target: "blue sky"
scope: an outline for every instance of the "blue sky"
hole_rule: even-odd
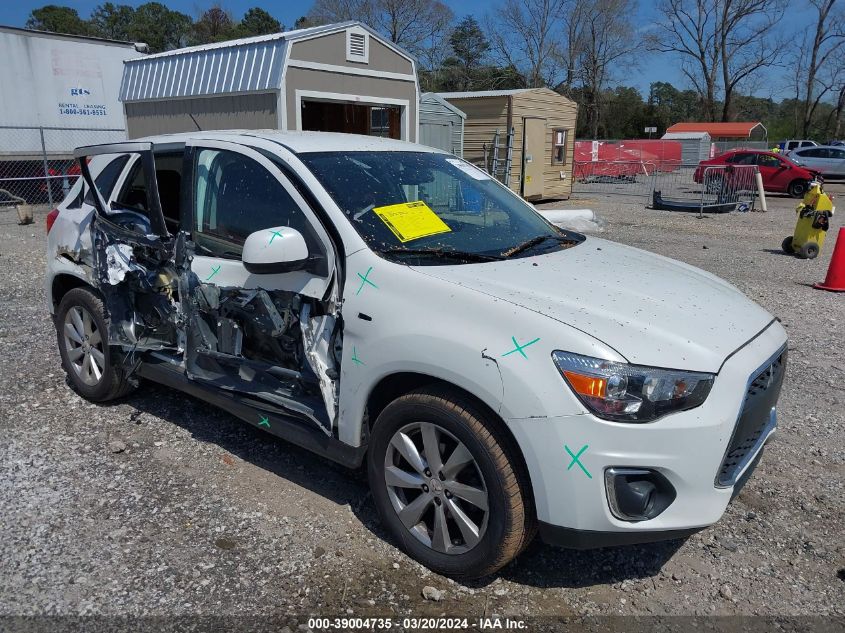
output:
[[[618,73],[623,84],[636,86],[646,98],[649,84],[654,81],[667,81],[682,89],[688,87],[687,81],[679,71],[677,59],[667,55],[650,54],[646,62],[634,68],[624,69]],[[49,4],[57,4],[74,7],[83,18],[87,18],[93,8],[105,0],[0,0],[0,24],[23,27],[32,9]],[[288,28],[311,6],[310,0],[263,2],[259,0],[220,0],[221,5],[239,19],[247,9],[254,6],[260,6],[276,17]],[[494,3],[490,0],[443,0],[460,17],[470,13],[481,19]],[[212,0],[159,0],[172,9],[180,11],[195,17],[212,4]],[[758,96],[766,97],[771,96],[778,102],[786,94],[780,94],[781,82],[777,71],[772,71],[768,81],[759,81],[759,88],[755,91]],[[654,0],[641,0],[635,21],[643,28],[654,22],[655,13]],[[139,5],[147,0],[111,0],[117,4]],[[795,16],[807,17],[805,12],[796,12],[789,20],[794,32]]]

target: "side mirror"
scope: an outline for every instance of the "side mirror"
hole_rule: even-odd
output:
[[[291,272],[303,269],[307,264],[309,256],[307,245],[301,233],[296,230],[286,226],[280,226],[257,231],[250,234],[245,241],[242,254],[242,261],[247,271],[254,274],[275,274]]]

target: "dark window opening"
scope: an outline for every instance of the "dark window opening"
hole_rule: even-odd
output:
[[[566,165],[566,152],[567,130],[558,128],[552,130],[552,165]]]
[[[156,179],[162,211],[167,229],[171,233],[175,233],[179,230],[181,211],[181,186],[183,153],[180,151],[155,154]],[[128,209],[141,214],[149,218],[148,199],[148,189],[142,161],[137,159],[132,166],[121,191],[115,201],[121,208]]]
[[[301,108],[302,130],[348,133],[386,137],[396,139],[401,139],[401,108],[397,106],[375,106],[335,102],[303,101]]]

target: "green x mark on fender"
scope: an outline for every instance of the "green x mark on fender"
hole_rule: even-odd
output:
[[[523,345],[521,345],[517,342],[516,338],[512,336],[512,341],[516,348],[506,353],[501,356],[507,356],[514,353],[518,353],[522,355],[522,357],[527,359],[527,356],[523,350],[529,346],[534,344],[540,340],[540,338],[536,338]]]
[[[270,241],[269,239],[269,244],[272,244],[273,241],[276,237],[283,238],[282,234],[278,231],[269,231],[271,234]]]
[[[584,445],[577,453],[578,454],[573,454],[570,448],[565,444],[565,449],[568,454],[572,457],[572,460],[567,468],[568,472],[576,463],[584,473],[589,479],[592,479],[592,476],[579,459],[582,454],[588,449],[588,445]]]
[[[357,275],[361,280],[361,284],[357,290],[356,295],[360,294],[366,283],[377,289],[379,287],[367,278],[373,269],[372,265],[363,276],[359,271]]]
[[[206,278],[206,281],[210,281],[220,270],[221,269],[221,265],[219,265],[215,267],[212,267],[212,271],[210,275]]]
[[[261,419],[257,426],[264,426],[268,428],[271,426],[267,417],[265,416],[261,416]]]
[[[356,365],[365,365],[365,363],[358,358],[357,355],[357,351],[355,347],[353,345],[353,349],[351,359]]]

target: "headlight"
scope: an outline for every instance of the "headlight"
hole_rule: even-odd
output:
[[[649,422],[669,413],[694,408],[703,403],[712,387],[715,374],[672,370],[614,362],[556,350],[552,356],[564,379],[584,405],[598,417],[609,420],[625,422]]]

